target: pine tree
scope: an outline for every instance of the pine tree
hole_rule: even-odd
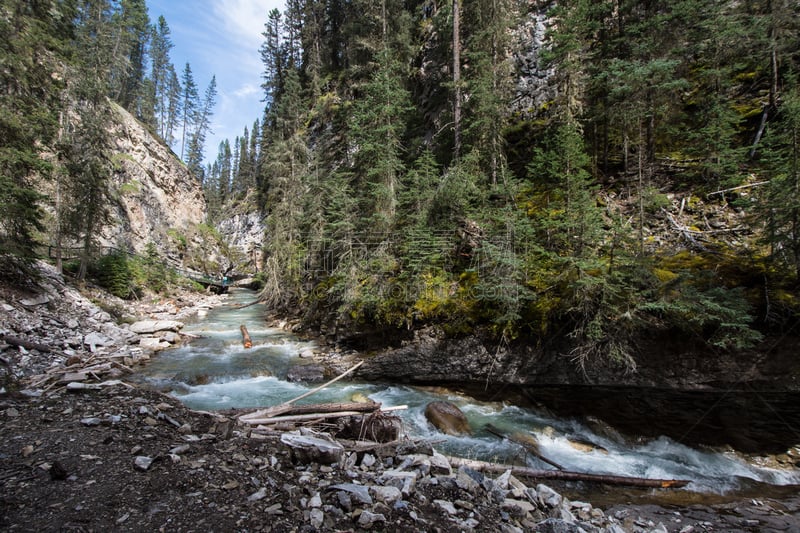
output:
[[[202,183],[204,151],[206,136],[210,129],[211,120],[216,102],[217,91],[216,86],[216,77],[213,76],[204,94],[203,100],[195,115],[194,130],[190,138],[187,151],[186,162],[189,170]]]
[[[151,71],[150,75],[152,95],[154,106],[153,112],[156,123],[152,124],[153,129],[164,139],[169,105],[169,80],[170,52],[173,47],[170,36],[171,32],[165,18],[161,15],[157,22],[151,29],[151,44],[150,49]]]
[[[350,126],[352,139],[357,148],[354,171],[357,177],[357,188],[367,193],[362,211],[365,217],[365,226],[375,232],[388,234],[394,226],[396,212],[398,183],[404,171],[402,139],[404,133],[405,117],[410,107],[410,99],[402,80],[400,66],[392,60],[392,55],[387,46],[377,57],[378,66],[372,78],[363,88],[363,97],[355,103]]]
[[[182,89],[173,65],[171,63],[168,67],[167,112],[163,139],[170,147],[174,147],[175,139],[174,134],[181,116],[181,97]]]
[[[108,155],[109,141],[107,129],[110,118],[110,108],[107,100],[113,59],[111,43],[110,4],[105,0],[86,0],[79,5],[78,30],[74,45],[76,77],[68,98],[73,108],[66,116],[66,123],[59,145],[59,155],[68,176],[65,182],[66,201],[62,203],[63,212],[58,215],[64,222],[66,232],[81,243],[81,259],[78,278],[83,279],[86,275],[99,229],[108,220],[109,186],[112,165]]]
[[[278,100],[283,86],[284,71],[286,67],[286,51],[281,38],[282,30],[280,10],[274,9],[269,12],[269,19],[265,26],[265,30],[262,34],[265,39],[260,50],[264,70],[262,87],[267,105],[270,106]]]
[[[767,196],[764,200],[762,210],[766,226],[765,240],[771,247],[772,257],[792,268],[795,279],[800,281],[800,91],[795,83],[793,88],[785,92],[776,118],[771,124],[765,136],[762,159],[766,172],[770,179]]]
[[[46,177],[52,169],[42,156],[38,147],[52,142],[58,127],[58,116],[61,106],[57,95],[63,84],[52,74],[58,70],[49,58],[60,58],[63,51],[62,40],[68,39],[71,28],[61,26],[65,20],[72,20],[72,14],[64,6],[52,1],[26,3],[3,0],[0,5],[3,15],[0,19],[0,65],[0,91],[4,96],[0,100],[0,198],[0,255],[11,254],[26,260],[32,258],[36,232],[42,229],[41,195],[37,191],[34,181],[36,177]]]
[[[141,103],[143,84],[145,76],[145,65],[147,57],[147,47],[150,35],[149,29],[150,23],[145,0],[121,0],[112,22],[115,29],[115,39],[114,48],[117,52],[111,74],[112,82],[112,97],[123,107],[138,117]]]
[[[467,25],[473,27],[466,45],[466,59],[471,66],[464,80],[465,88],[469,94],[469,100],[464,104],[463,143],[466,150],[477,150],[485,161],[484,165],[491,185],[495,187],[505,174],[504,145],[505,141],[503,133],[512,92],[511,66],[509,49],[514,10],[509,0],[480,0],[473,3],[465,15]]]
[[[187,61],[182,74],[182,99],[181,108],[182,112],[181,127],[181,142],[180,157],[183,161],[185,147],[188,133],[195,122],[195,113],[197,112],[199,96],[196,84],[194,80],[190,65]]]
[[[303,241],[300,233],[303,215],[302,211],[308,160],[308,155],[302,128],[304,103],[301,94],[301,87],[297,70],[291,69],[286,72],[285,85],[275,110],[275,136],[273,142],[262,155],[265,175],[269,177],[269,191],[266,204],[269,240],[265,250],[264,272],[266,281],[262,296],[269,305],[279,308],[295,303],[300,296],[302,277]]]

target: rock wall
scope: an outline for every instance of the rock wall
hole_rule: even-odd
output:
[[[244,254],[248,262],[246,268],[255,271],[260,271],[262,267],[262,249],[265,237],[265,215],[259,212],[248,212],[234,215],[219,222],[217,228],[222,236],[223,240],[231,246],[235,246]]]
[[[206,204],[200,184],[189,172],[185,166],[173,152],[124,109],[112,103],[116,120],[110,131],[115,170],[112,185],[116,201],[111,208],[111,223],[103,230],[102,245],[125,247],[142,253],[151,241],[161,252],[172,252],[175,244],[168,234],[170,230],[176,234],[184,234],[192,227],[203,222],[206,217]]]
[[[544,2],[539,5],[532,7],[520,26],[514,31],[512,48],[515,71],[515,94],[510,110],[523,116],[534,115],[548,102],[552,101],[556,95],[556,87],[554,81],[555,70],[545,66],[542,57],[542,52],[545,47],[545,37],[548,21],[547,13],[555,2]]]

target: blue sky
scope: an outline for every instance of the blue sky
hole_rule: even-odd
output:
[[[211,127],[213,131],[207,137],[205,151],[207,160],[216,159],[219,143],[226,138],[232,142],[236,136],[241,135],[246,125],[250,129],[254,120],[263,114],[263,93],[261,89],[263,66],[260,58],[259,49],[263,40],[262,34],[269,10],[276,8],[283,12],[283,0],[147,0],[151,23],[156,23],[160,14],[164,16],[171,31],[173,46],[170,57],[180,78],[186,62],[190,64],[201,98],[211,79],[216,74],[218,96]]]

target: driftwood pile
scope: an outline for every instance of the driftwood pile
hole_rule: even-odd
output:
[[[64,365],[50,368],[44,373],[27,378],[26,385],[32,389],[41,389],[47,391],[64,387],[71,391],[100,389],[105,386],[120,384],[119,378],[127,374],[131,374],[135,371],[127,364],[130,354],[122,353],[115,354],[94,354],[85,360],[77,356],[68,357]],[[44,353],[53,353],[52,349],[48,346],[18,338],[13,336],[6,335],[1,338],[5,343],[15,346],[19,346],[27,350],[34,350]]]
[[[397,440],[400,435],[401,426],[399,418],[389,413],[406,407],[404,406],[382,409],[381,404],[373,401],[361,402],[330,403],[303,405],[293,405],[298,401],[319,391],[350,374],[364,363],[360,362],[334,379],[304,394],[279,405],[244,414],[238,417],[240,423],[251,427],[251,435],[266,435],[293,430],[301,427],[327,431],[338,438],[359,441],[367,439],[376,443],[384,443]]]

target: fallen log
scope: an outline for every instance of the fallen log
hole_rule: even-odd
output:
[[[346,411],[366,412],[366,413],[375,411],[381,409],[381,404],[377,402],[362,403],[354,402],[349,402],[345,403],[308,404],[292,407],[286,414],[291,415],[318,413],[326,413]]]
[[[266,418],[256,419],[248,419],[245,423],[252,425],[270,425],[291,422],[306,422],[310,420],[315,420],[332,419],[360,415],[364,413],[357,411],[339,411],[341,412],[317,413],[312,413],[296,415],[275,416]]]
[[[400,406],[380,409],[380,404],[372,404],[379,406],[365,411],[362,404],[347,404],[323,404],[291,407],[281,415],[274,415],[259,417],[251,417],[244,419],[240,417],[240,421],[246,424],[253,425],[270,425],[289,422],[332,419],[345,417],[362,415],[378,411],[381,412],[387,412],[399,410],[408,408],[405,406]],[[351,409],[336,411],[332,410],[335,406],[352,407]],[[317,407],[323,408],[316,411]]]
[[[245,324],[240,325],[240,330],[242,334],[242,340],[244,348],[248,349],[252,347],[252,341]]]
[[[510,470],[513,475],[519,477],[527,477],[535,479],[552,479],[570,481],[583,481],[622,486],[649,488],[680,488],[686,486],[692,480],[660,479],[655,479],[587,473],[561,470],[539,470],[531,468],[485,462],[448,456],[447,459],[454,468],[465,466],[477,471],[501,473]]]
[[[0,335],[0,339],[11,345],[21,347],[27,350],[36,350],[45,353],[49,353],[53,350],[50,347],[39,343],[28,341],[13,336],[7,335]]]
[[[530,440],[517,435],[507,435],[491,424],[486,424],[483,429],[501,438],[505,438],[521,446],[529,453],[533,455],[542,461],[560,470],[564,470],[564,467],[541,454],[541,453],[538,447],[538,442],[531,436]]]

